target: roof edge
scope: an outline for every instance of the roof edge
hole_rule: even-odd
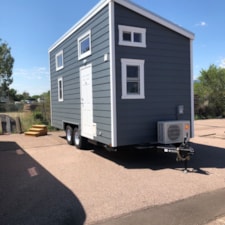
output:
[[[73,33],[77,30],[91,18],[96,14],[110,2],[112,0],[102,0],[96,5],[84,16],[74,25],[63,35],[50,47],[48,51],[49,53],[60,44]]]
[[[138,13],[160,24],[190,39],[194,39],[195,34],[182,27],[160,16],[141,6],[134,3],[129,0],[112,0],[115,2]]]
[[[60,44],[73,33],[77,30],[91,18],[95,15],[103,8],[108,4],[111,2],[114,2],[134,11],[141,15],[146,17],[180,34],[192,40],[194,39],[194,33],[191,32],[166,19],[142,7],[134,3],[129,0],[102,0],[95,6],[83,17],[73,26],[63,35],[50,47],[48,51],[49,53]]]

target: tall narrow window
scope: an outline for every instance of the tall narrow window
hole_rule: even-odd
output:
[[[146,30],[145,28],[133,27],[129,26],[119,25],[119,45],[129,46],[134,47],[141,47],[146,48]]]
[[[144,60],[125,59],[121,59],[122,67],[122,99],[141,99],[145,98],[144,93]]]
[[[59,78],[58,79],[58,101],[63,101],[63,78],[61,77]]]
[[[126,69],[127,75],[127,86],[126,91],[128,95],[131,94],[135,94],[140,95],[140,67],[137,65],[133,66],[135,65],[127,65]]]
[[[87,32],[80,37],[78,39],[78,59],[80,60],[90,55],[91,55],[91,31],[89,31]]]
[[[63,56],[63,50],[61,50],[61,51],[57,53],[55,57],[56,71],[57,71],[63,68],[64,67]]]

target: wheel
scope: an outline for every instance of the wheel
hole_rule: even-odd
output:
[[[69,125],[67,125],[66,128],[66,135],[67,143],[71,145],[75,144],[74,143],[73,134],[73,130],[71,126]]]
[[[87,147],[87,140],[86,138],[81,136],[78,127],[75,127],[73,133],[73,139],[75,146],[79,149],[86,149]]]

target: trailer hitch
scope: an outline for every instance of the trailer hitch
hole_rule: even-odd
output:
[[[190,159],[190,156],[194,154],[194,149],[191,147],[189,145],[185,138],[183,143],[177,148],[177,156],[176,160],[179,161],[183,161],[184,163],[184,172],[186,173],[188,172],[187,167],[187,163]]]
[[[172,153],[177,154],[176,161],[183,162],[184,162],[184,172],[186,173],[188,172],[187,168],[187,164],[191,157],[194,153],[194,149],[190,146],[186,139],[187,138],[185,138],[183,143],[178,147],[172,146],[157,146],[158,149],[164,149],[162,150],[166,153]]]

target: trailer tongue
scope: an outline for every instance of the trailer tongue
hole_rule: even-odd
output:
[[[187,165],[188,167],[188,162],[191,158],[192,154],[193,156],[195,152],[194,150],[186,140],[184,140],[184,143],[183,143],[178,146],[172,145],[152,144],[140,145],[136,146],[136,149],[150,149],[159,150],[165,153],[172,153],[177,155],[176,160],[178,162],[184,162],[184,173],[186,173],[188,172]]]
[[[190,159],[192,157],[190,156],[194,154],[194,149],[190,146],[188,142],[184,141],[179,147],[173,146],[165,146],[159,145],[155,147],[158,149],[160,149],[164,151],[162,152],[169,153],[173,153],[177,154],[177,158],[175,159],[179,162],[180,161],[184,162],[184,172],[186,173],[188,172],[187,167],[187,163]]]
[[[187,163],[189,159],[190,161],[190,156],[194,154],[194,149],[189,145],[190,133],[191,133],[190,128],[190,121],[182,121],[176,120],[178,121],[159,121],[157,125],[158,130],[158,141],[159,145],[157,145],[157,149],[161,149],[165,152],[178,154],[176,160],[179,161],[183,161],[184,163],[184,172],[187,172]]]
[[[186,121],[182,121],[176,120],[178,121],[158,121],[157,126],[157,142],[152,144],[140,145],[136,146],[137,149],[154,149],[162,151],[165,153],[172,153],[177,154],[176,160],[184,162],[184,171],[186,174],[187,170],[187,163],[190,159],[191,157],[194,153],[194,149],[190,146],[189,142],[190,136],[190,122],[185,120]]]

